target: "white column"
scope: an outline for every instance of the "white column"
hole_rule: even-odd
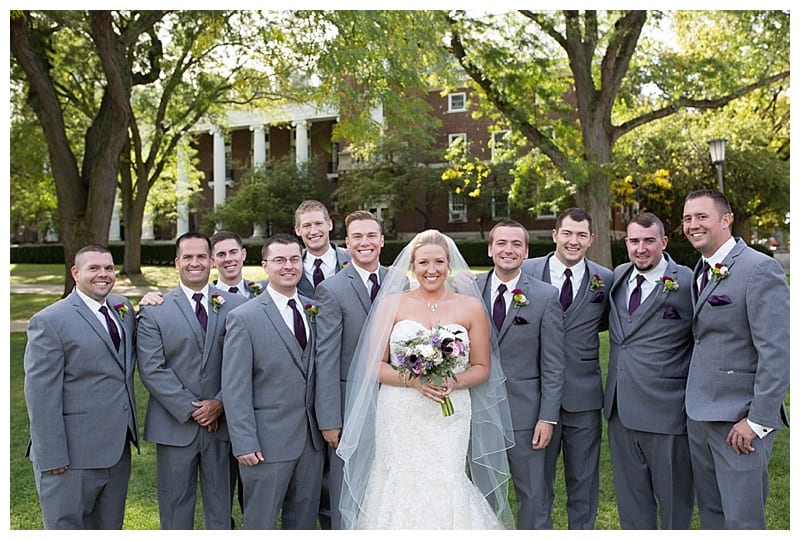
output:
[[[255,168],[263,165],[266,160],[265,131],[263,125],[254,125],[249,128],[253,133],[253,163]]]
[[[115,195],[112,216],[109,229],[109,242],[114,241],[121,241],[120,214],[120,207],[121,203],[119,190],[115,190]]]
[[[266,159],[265,134],[264,125],[254,125],[249,128],[253,131],[253,162],[254,168],[259,168],[265,163]],[[265,229],[264,225],[260,223],[254,223],[251,239],[258,240],[262,240],[266,238]]]
[[[176,184],[177,202],[177,215],[176,238],[189,231],[189,212],[187,196],[188,196],[188,164],[186,148],[179,144],[177,155],[177,180]]]
[[[223,129],[216,128],[211,131],[213,135],[213,180],[214,184],[213,191],[213,201],[215,207],[225,202],[226,198],[226,182],[225,143]]]
[[[146,205],[145,210],[143,216],[142,224],[141,241],[151,241],[155,239],[153,227],[152,216],[152,210],[149,205]]]
[[[308,161],[309,156],[308,147],[309,140],[308,135],[308,122],[305,120],[301,120],[291,123],[296,130],[295,144],[296,162],[299,165]]]

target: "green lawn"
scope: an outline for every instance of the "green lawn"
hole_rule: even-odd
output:
[[[28,439],[28,421],[23,392],[23,357],[26,338],[25,333],[10,333],[10,346],[10,526],[12,530],[42,529],[41,516],[30,463],[24,455]],[[156,499],[155,446],[143,441],[140,454],[134,454],[124,529],[158,529],[158,513]],[[778,431],[770,465],[771,485],[767,509],[767,524],[769,529],[790,529],[790,499],[789,470],[790,456],[789,429]],[[596,525],[596,529],[618,529],[619,525],[606,434],[604,430],[601,464],[600,506]],[[12,283],[44,283],[61,284],[59,265],[12,265]],[[59,295],[26,295],[12,294],[10,308],[12,320],[25,319],[43,307],[57,300]],[[561,467],[559,462],[553,520],[555,529],[566,529],[566,498]],[[175,287],[176,273],[174,268],[150,268],[145,269],[145,279],[165,290]],[[136,389],[140,426],[144,422],[147,393],[136,376]],[[604,374],[608,355],[608,338],[605,332],[601,334],[601,362]],[[244,274],[250,279],[263,279],[263,272],[260,267],[248,267]],[[194,527],[202,529],[202,514],[199,504]],[[234,517],[241,524],[241,515],[237,506]],[[697,517],[693,528],[698,528]]]

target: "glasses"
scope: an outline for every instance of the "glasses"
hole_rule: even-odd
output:
[[[268,259],[265,261],[273,263],[280,266],[284,265],[287,261],[294,265],[300,264],[302,261],[302,257],[298,256],[294,256],[287,259],[286,257],[275,257],[271,259]]]

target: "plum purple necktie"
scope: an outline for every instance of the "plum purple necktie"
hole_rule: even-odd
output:
[[[564,279],[561,290],[560,295],[560,301],[562,306],[562,310],[566,311],[571,304],[573,300],[573,291],[571,279],[572,273],[571,269],[567,268],[564,272]]]

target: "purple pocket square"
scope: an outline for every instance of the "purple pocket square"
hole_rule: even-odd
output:
[[[605,295],[603,291],[602,290],[598,290],[594,295],[590,301],[592,303],[600,303],[604,301],[605,299]]]
[[[663,319],[671,319],[676,320],[681,318],[677,310],[672,306],[668,306],[665,310],[663,314]]]
[[[713,306],[718,306],[731,304],[732,300],[726,295],[710,295],[707,302]]]
[[[530,323],[524,318],[519,316],[515,316],[513,320],[513,324],[516,325],[525,325]]]

